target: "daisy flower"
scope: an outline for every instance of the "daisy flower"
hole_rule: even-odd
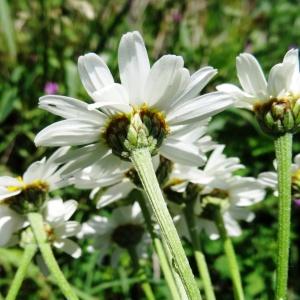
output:
[[[300,109],[300,86],[299,55],[297,49],[292,49],[286,53],[282,62],[272,67],[267,81],[260,65],[253,55],[247,53],[243,53],[238,56],[236,62],[237,74],[243,90],[232,84],[222,84],[217,86],[217,90],[225,92],[232,96],[235,101],[235,106],[249,109],[255,111],[257,118],[263,129],[270,133],[280,133],[288,131],[293,131],[298,125],[298,117]]]
[[[100,189],[107,186],[108,188],[102,191],[97,204],[97,208],[100,208],[126,197],[134,188],[141,188],[141,184],[137,174],[130,163],[124,161],[112,154],[103,158],[104,162],[101,161],[74,174],[72,182],[74,183],[77,188],[94,188],[91,194],[92,200]],[[152,159],[153,166],[160,184],[163,186],[171,171],[177,173],[179,173],[193,182],[195,179],[198,183],[201,170],[197,170],[197,167],[189,168],[185,168],[185,165],[173,164],[173,162],[162,156],[155,155]],[[215,147],[215,144],[209,136],[205,135],[207,127],[202,122],[200,127],[195,127],[184,135],[179,138],[182,140],[195,140],[195,144],[199,149],[204,161],[207,159],[205,153]],[[72,162],[69,163],[70,167],[72,168]],[[192,174],[192,170],[194,170],[196,174]],[[184,173],[188,170],[188,173]]]
[[[45,225],[45,230],[47,234],[49,242],[56,248],[68,254],[74,258],[78,258],[81,254],[81,249],[70,237],[76,236],[81,230],[81,226],[79,222],[75,221],[69,221],[69,220],[77,209],[78,203],[74,200],[69,200],[64,202],[61,198],[54,198],[47,201],[41,212],[43,216]]]
[[[241,234],[241,229],[237,221],[244,220],[249,222],[253,220],[254,215],[247,207],[252,205],[264,199],[265,194],[264,187],[255,178],[235,176],[234,171],[244,168],[240,163],[239,159],[234,157],[226,157],[223,153],[224,145],[218,145],[211,154],[203,170],[186,166],[174,170],[169,179],[164,189],[164,193],[169,201],[169,206],[177,220],[176,225],[181,235],[190,239],[189,231],[186,223],[185,218],[182,214],[183,205],[187,205],[186,201],[192,201],[194,206],[193,210],[196,218],[196,226],[199,230],[204,230],[212,240],[219,238],[219,233],[215,221],[214,212],[220,209],[227,231],[230,236],[237,236]]]
[[[184,64],[182,57],[173,55],[164,55],[150,67],[148,55],[141,35],[137,32],[131,32],[124,35],[121,39],[118,52],[118,60],[121,83],[116,83],[106,64],[100,57],[93,53],[79,57],[78,68],[81,81],[94,103],[90,104],[68,97],[53,95],[48,95],[41,98],[38,106],[65,119],[47,127],[38,134],[35,139],[36,145],[53,146],[84,146],[76,151],[82,155],[81,160],[82,166],[87,166],[103,157],[110,151],[123,159],[128,159],[133,147],[141,146],[148,147],[153,155],[158,153],[172,160],[180,160],[193,165],[200,165],[204,161],[196,145],[179,139],[187,130],[188,126],[193,126],[195,122],[203,120],[223,110],[232,104],[231,97],[221,92],[215,92],[197,96],[217,72],[213,67],[205,67],[190,75]]]
[[[218,185],[208,185],[211,192],[200,196],[200,201],[196,203],[195,212],[199,218],[198,220],[200,228],[206,232],[210,239],[215,239],[219,238],[219,232],[216,225],[213,214],[214,207],[221,210],[221,213],[228,235],[233,237],[240,236],[242,232],[238,221],[242,220],[247,222],[251,222],[255,216],[248,207],[249,207],[263,200],[265,196],[265,190],[263,185],[261,185],[257,179],[250,177],[234,176],[225,180],[224,179],[221,190]]]
[[[9,204],[11,208],[15,209],[19,212],[28,211],[36,208],[42,205],[48,192],[61,188],[69,184],[68,179],[60,177],[65,167],[60,168],[60,163],[55,162],[61,155],[65,154],[68,149],[66,147],[58,149],[47,159],[45,156],[42,160],[32,163],[21,177],[0,176],[0,205],[5,204]]]
[[[98,216],[92,217],[88,222],[83,224],[82,230],[80,236],[93,236],[95,240],[93,246],[89,247],[90,252],[91,251],[99,250],[101,256],[99,261],[101,261],[103,257],[109,254],[112,246],[113,250],[111,260],[112,266],[117,266],[121,255],[124,251],[124,249],[129,249],[135,246],[138,256],[141,257],[146,256],[146,246],[149,241],[148,235],[145,230],[145,226],[144,221],[139,204],[136,201],[133,205],[120,207],[114,209],[110,217]]]

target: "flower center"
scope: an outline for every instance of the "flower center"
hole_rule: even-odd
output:
[[[144,233],[144,229],[141,225],[133,224],[127,223],[129,224],[124,224],[119,226],[113,231],[112,235],[112,239],[116,244],[122,248],[128,248],[136,246],[141,240]]]
[[[108,146],[112,149],[113,153],[124,159],[128,159],[131,151],[137,148],[148,147],[152,155],[156,154],[158,149],[169,132],[168,126],[162,113],[148,108],[145,104],[139,108],[134,109],[131,115],[121,113],[111,117],[102,135],[103,138]]]

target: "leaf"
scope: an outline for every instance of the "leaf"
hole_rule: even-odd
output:
[[[15,37],[15,31],[13,25],[13,21],[11,17],[10,8],[6,0],[0,0],[0,19],[1,27],[4,32],[5,37],[9,54],[12,60],[15,60],[16,58],[17,53],[17,49]]]
[[[9,89],[8,89],[2,94],[4,95],[0,95],[0,123],[2,123],[6,119],[13,109],[15,103],[17,99],[18,101],[17,94],[17,90],[13,88]]]

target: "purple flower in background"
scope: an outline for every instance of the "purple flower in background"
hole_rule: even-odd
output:
[[[59,86],[56,82],[47,82],[44,87],[44,90],[45,94],[56,94],[58,90]]]
[[[294,199],[294,203],[295,207],[300,208],[300,199]]]
[[[182,19],[182,14],[178,11],[174,11],[172,14],[173,21],[176,23],[179,23]]]

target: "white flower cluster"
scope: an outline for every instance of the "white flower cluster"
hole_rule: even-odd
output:
[[[76,221],[69,221],[77,208],[78,203],[74,200],[70,200],[63,202],[62,198],[48,198],[47,193],[70,184],[68,178],[60,177],[65,167],[56,162],[56,159],[67,151],[65,147],[54,152],[48,159],[45,158],[30,165],[22,177],[17,178],[6,176],[0,177],[0,189],[1,193],[0,214],[0,247],[6,247],[19,244],[22,231],[26,229],[29,225],[26,215],[22,213],[24,209],[26,214],[27,209],[32,209],[31,204],[43,215],[45,230],[47,234],[48,240],[53,246],[67,253],[77,259],[81,254],[81,250],[79,246],[69,238],[78,234],[81,229],[81,225]],[[40,203],[35,202],[36,198],[42,198]]]
[[[237,59],[237,72],[243,91],[231,84],[219,85],[217,91],[198,95],[218,72],[210,66],[204,67],[192,74],[185,68],[182,56],[164,55],[151,66],[143,40],[138,31],[124,34],[120,42],[118,53],[118,62],[121,82],[117,83],[103,60],[96,54],[90,53],[80,57],[78,61],[79,74],[83,85],[94,103],[90,104],[67,96],[49,95],[40,98],[39,107],[64,119],[47,127],[37,134],[35,141],[36,145],[60,147],[53,155],[32,164],[22,177],[15,178],[7,176],[0,177],[0,246],[9,246],[19,242],[20,232],[28,226],[26,212],[36,209],[43,214],[46,232],[52,245],[77,258],[81,253],[80,247],[68,237],[94,235],[95,243],[89,248],[101,250],[101,256],[107,254],[112,243],[114,248],[113,261],[117,262],[121,249],[142,244],[148,239],[139,204],[115,207],[110,216],[94,216],[81,227],[78,222],[69,220],[77,208],[77,202],[73,200],[63,202],[60,198],[48,199],[47,193],[71,184],[80,189],[92,189],[91,198],[98,197],[97,208],[102,208],[127,197],[132,190],[143,188],[130,160],[130,151],[139,147],[146,147],[150,150],[155,171],[174,218],[182,235],[190,238],[182,212],[193,192],[193,209],[199,231],[204,230],[212,240],[220,237],[212,212],[212,207],[220,212],[229,236],[238,236],[242,232],[238,220],[253,221],[254,215],[248,207],[264,199],[266,186],[276,187],[276,176],[272,173],[260,175],[260,180],[250,177],[235,176],[235,171],[243,168],[238,158],[228,158],[223,154],[224,146],[215,144],[206,133],[210,117],[233,105],[250,109],[270,101],[292,101],[295,115],[299,92],[298,50],[291,50],[286,54],[282,63],[273,67],[267,82],[256,59],[251,54],[241,54]],[[293,176],[298,177],[300,163],[298,155],[295,162],[297,166]]]

